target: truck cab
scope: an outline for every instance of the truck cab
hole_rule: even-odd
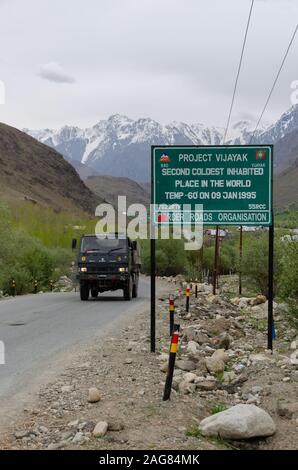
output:
[[[140,248],[138,242],[127,237],[121,236],[113,233],[113,237],[107,236],[86,235],[82,236],[80,241],[77,266],[78,266],[77,278],[80,286],[80,298],[84,301],[88,300],[90,295],[95,298],[101,293],[107,291],[123,290],[123,297],[126,301],[138,296],[138,286],[140,269],[141,265],[140,260]],[[76,240],[73,240],[73,250],[76,246]]]

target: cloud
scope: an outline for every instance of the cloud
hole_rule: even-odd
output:
[[[58,63],[54,62],[48,62],[50,63],[43,64],[40,66],[38,74],[40,77],[46,80],[57,83],[74,83],[75,79],[71,76],[67,74],[64,70]]]

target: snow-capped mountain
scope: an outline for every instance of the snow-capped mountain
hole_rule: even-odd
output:
[[[219,127],[207,127],[199,123],[189,124],[182,122],[173,122],[167,125],[163,125],[149,118],[143,118],[135,120],[116,114],[105,120],[100,121],[92,127],[83,129],[76,127],[65,126],[60,129],[24,130],[31,136],[55,149],[63,155],[71,162],[80,162],[87,165],[99,173],[115,176],[124,176],[139,181],[148,181],[150,177],[150,145],[186,145],[190,144],[201,145],[218,145],[222,143],[224,133],[224,129]],[[266,129],[259,129],[252,140],[254,124],[248,121],[239,121],[230,127],[227,143],[231,144],[266,143],[274,143],[298,128],[298,106],[296,105],[283,114],[277,122]]]

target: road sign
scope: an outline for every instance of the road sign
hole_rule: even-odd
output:
[[[153,221],[156,225],[165,223],[176,224],[186,223],[212,225],[240,225],[267,226],[272,224],[272,191],[273,147],[269,145],[253,146],[152,146],[152,187]]]

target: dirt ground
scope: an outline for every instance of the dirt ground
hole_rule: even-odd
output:
[[[65,365],[65,370],[50,383],[42,387],[35,403],[24,409],[12,426],[8,426],[1,437],[0,449],[175,449],[179,450],[206,449],[296,449],[298,442],[298,369],[289,363],[290,345],[297,333],[287,322],[282,314],[276,314],[276,337],[273,356],[266,351],[266,326],[263,319],[256,319],[246,310],[241,309],[228,301],[224,295],[213,296],[207,292],[199,293],[197,300],[192,293],[190,301],[190,314],[185,313],[185,296],[179,297],[178,284],[162,281],[163,289],[158,301],[156,329],[157,333],[157,350],[155,354],[150,353],[149,309],[122,321],[116,334],[101,336]],[[210,353],[220,333],[227,331],[231,338],[231,344],[228,349],[229,359],[225,371],[232,371],[236,377],[231,383],[225,384],[222,376],[216,376],[216,386],[210,390],[197,389],[188,393],[179,392],[179,382],[186,372],[176,367],[175,374],[176,385],[173,390],[169,401],[162,400],[166,374],[166,359],[169,349],[169,326],[168,297],[170,293],[176,296],[176,323],[181,324],[180,346],[177,359],[192,360],[196,362],[196,370],[191,371],[208,379],[208,373],[204,367],[204,360]],[[253,403],[267,411],[276,423],[277,431],[273,436],[267,438],[233,442],[218,438],[204,438],[198,429],[200,421],[211,414],[238,403]],[[186,333],[189,329],[198,331],[207,337],[206,345],[202,339],[198,355],[194,358],[187,351],[188,339]],[[95,424],[100,421],[107,421],[109,428],[104,437],[96,438],[92,434]],[[88,403],[88,391],[89,387],[97,387],[102,398],[96,403]],[[285,405],[282,412],[279,406],[281,400]]]

